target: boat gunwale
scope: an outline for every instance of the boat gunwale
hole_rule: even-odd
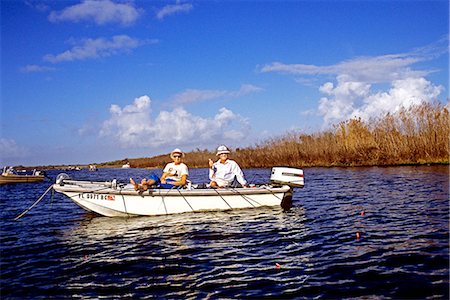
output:
[[[79,184],[90,185],[93,187],[82,186],[73,184],[73,183],[64,185],[54,184],[53,187],[55,191],[64,193],[67,192],[83,193],[104,194],[120,195],[143,196],[161,196],[165,197],[170,196],[206,196],[229,195],[244,195],[267,194],[271,194],[286,193],[292,188],[287,185],[284,185],[280,187],[261,187],[239,188],[227,188],[213,189],[209,188],[203,189],[194,189],[190,190],[186,189],[151,189],[141,192],[130,188],[126,189],[119,187],[116,189],[105,185],[111,183],[106,183],[84,182],[80,181]]]
[[[45,178],[45,176],[43,175],[32,175],[24,174],[26,175],[15,174],[11,174],[3,173],[5,174],[0,174],[1,177],[8,178]]]

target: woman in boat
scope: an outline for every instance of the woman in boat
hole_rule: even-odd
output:
[[[217,148],[216,156],[220,159],[214,163],[212,159],[209,159],[209,168],[210,187],[215,188],[220,188],[227,187],[231,186],[235,178],[244,187],[248,187],[247,182],[244,177],[244,175],[239,165],[233,160],[229,159],[230,150],[226,146],[222,145]]]
[[[163,174],[160,179],[156,174],[152,173],[148,179],[143,179],[139,185],[130,177],[130,181],[134,186],[135,190],[145,191],[150,187],[154,186],[158,188],[165,188],[170,189],[176,187],[181,187],[185,186],[187,182],[187,178],[189,175],[188,171],[188,167],[181,161],[185,154],[179,149],[177,148],[171,152],[170,156],[173,162],[167,164],[163,170]]]

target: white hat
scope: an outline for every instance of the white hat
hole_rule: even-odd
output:
[[[178,153],[182,155],[183,158],[185,155],[179,148],[174,149],[170,154],[170,157],[172,157],[174,153]]]
[[[230,152],[230,151],[226,146],[222,145],[218,147],[217,150],[216,156],[220,155],[221,154],[229,154]]]

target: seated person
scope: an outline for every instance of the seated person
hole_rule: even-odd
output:
[[[210,183],[210,187],[215,188],[229,187],[233,182],[235,178],[244,187],[248,187],[247,182],[245,179],[242,171],[238,164],[235,161],[228,158],[230,151],[227,147],[222,145],[217,148],[216,156],[220,159],[214,163],[210,158],[209,163],[210,168],[209,173]]]
[[[134,190],[146,191],[149,187],[154,186],[160,188],[165,188],[170,189],[176,187],[183,187],[187,182],[187,178],[189,175],[188,168],[182,161],[184,154],[181,150],[177,148],[171,152],[170,156],[173,162],[167,164],[163,170],[163,174],[160,179],[156,174],[152,173],[148,179],[143,179],[139,185],[130,177],[130,181],[134,186]]]

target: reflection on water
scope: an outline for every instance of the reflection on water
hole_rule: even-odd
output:
[[[218,286],[241,287],[253,284],[256,280],[253,275],[242,276],[243,273],[258,273],[262,270],[268,271],[273,269],[276,263],[286,268],[281,273],[295,267],[290,258],[293,254],[298,258],[296,263],[303,264],[308,262],[310,253],[300,254],[300,249],[306,245],[297,244],[294,240],[308,234],[301,222],[304,217],[304,211],[300,208],[290,212],[291,216],[288,216],[278,209],[263,208],[259,210],[247,210],[224,212],[215,212],[203,214],[186,214],[158,217],[144,217],[128,219],[95,217],[86,219],[71,231],[64,234],[64,242],[75,248],[84,248],[83,253],[75,264],[87,264],[106,265],[115,264],[135,267],[136,262],[147,269],[147,273],[164,273],[164,281],[152,283],[153,289],[157,285],[164,289],[167,281],[183,290],[175,292],[172,296],[187,296],[185,289],[191,286],[208,287]],[[66,288],[73,289],[81,288],[79,280],[71,280],[66,281]],[[144,283],[141,277],[130,279],[129,284],[140,286]],[[297,227],[286,225],[286,218],[299,220]],[[277,278],[273,280],[289,282],[290,279]],[[268,235],[273,238],[266,240]],[[156,277],[157,281],[163,278]]]
[[[448,270],[449,199],[448,166],[432,167],[358,168],[305,169],[306,188],[296,190],[292,209],[286,213],[277,207],[220,212],[194,213],[154,217],[116,218],[100,217],[87,213],[60,194],[38,206],[18,222],[11,221],[44,192],[49,183],[4,186],[0,189],[1,229],[1,298],[67,298],[71,297],[96,298],[281,298],[449,298]],[[130,178],[148,175],[148,170],[131,169],[73,173],[74,175],[99,180],[113,177],[124,183]],[[264,182],[270,177],[270,170],[245,170],[246,177],[254,182]],[[207,169],[190,169],[192,181],[201,183],[207,180]]]

